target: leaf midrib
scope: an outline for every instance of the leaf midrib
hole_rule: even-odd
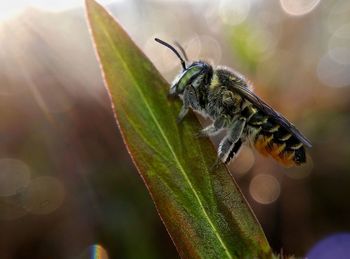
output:
[[[128,66],[124,61],[118,50],[113,43],[113,41],[109,34],[108,30],[103,25],[99,27],[104,29],[103,31],[111,45],[118,57],[121,62],[125,68],[130,77],[137,87],[136,88],[142,99],[153,120],[160,132],[170,151],[173,156],[176,163],[186,181],[190,187],[190,188],[197,200],[203,213],[209,224],[223,248],[226,254],[229,258],[233,258],[221,237],[216,228],[205,209],[201,200],[198,194],[192,184],[189,178],[177,157],[172,147],[161,126],[158,122],[144,95],[139,86],[138,82],[135,78],[133,74],[130,70]]]

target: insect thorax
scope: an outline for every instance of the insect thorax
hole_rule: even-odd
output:
[[[219,67],[214,71],[208,90],[207,103],[206,110],[209,116],[214,120],[220,116],[225,116],[229,119],[233,119],[237,117],[237,114],[241,112],[242,108],[249,103],[244,104],[245,100],[235,91],[235,85],[239,84],[249,87],[243,77],[236,73],[226,68]]]

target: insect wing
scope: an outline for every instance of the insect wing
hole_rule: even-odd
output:
[[[282,126],[287,130],[291,132],[296,137],[304,144],[309,147],[312,147],[311,142],[298,131],[293,124],[292,124],[285,118],[277,112],[262,100],[246,87],[244,86],[239,85],[235,84],[235,90],[243,97],[250,101],[253,104],[259,109],[263,112],[270,116],[274,119]]]

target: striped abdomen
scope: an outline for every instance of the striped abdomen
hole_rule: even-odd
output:
[[[271,156],[276,160],[287,167],[298,165],[306,162],[306,158],[304,145],[287,129],[278,124],[278,121],[266,115],[262,112],[252,106],[248,106],[242,111],[242,115],[247,118],[248,126],[253,128],[257,134],[253,138],[255,147],[261,154]]]

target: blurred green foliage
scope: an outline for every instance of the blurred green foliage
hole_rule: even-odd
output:
[[[252,73],[255,73],[261,59],[262,55],[260,47],[260,42],[263,40],[258,38],[253,38],[255,34],[251,33],[255,30],[251,25],[244,23],[241,24],[227,29],[229,37],[227,39],[230,44],[231,50],[235,55],[238,59],[237,62],[246,67],[246,70]]]

